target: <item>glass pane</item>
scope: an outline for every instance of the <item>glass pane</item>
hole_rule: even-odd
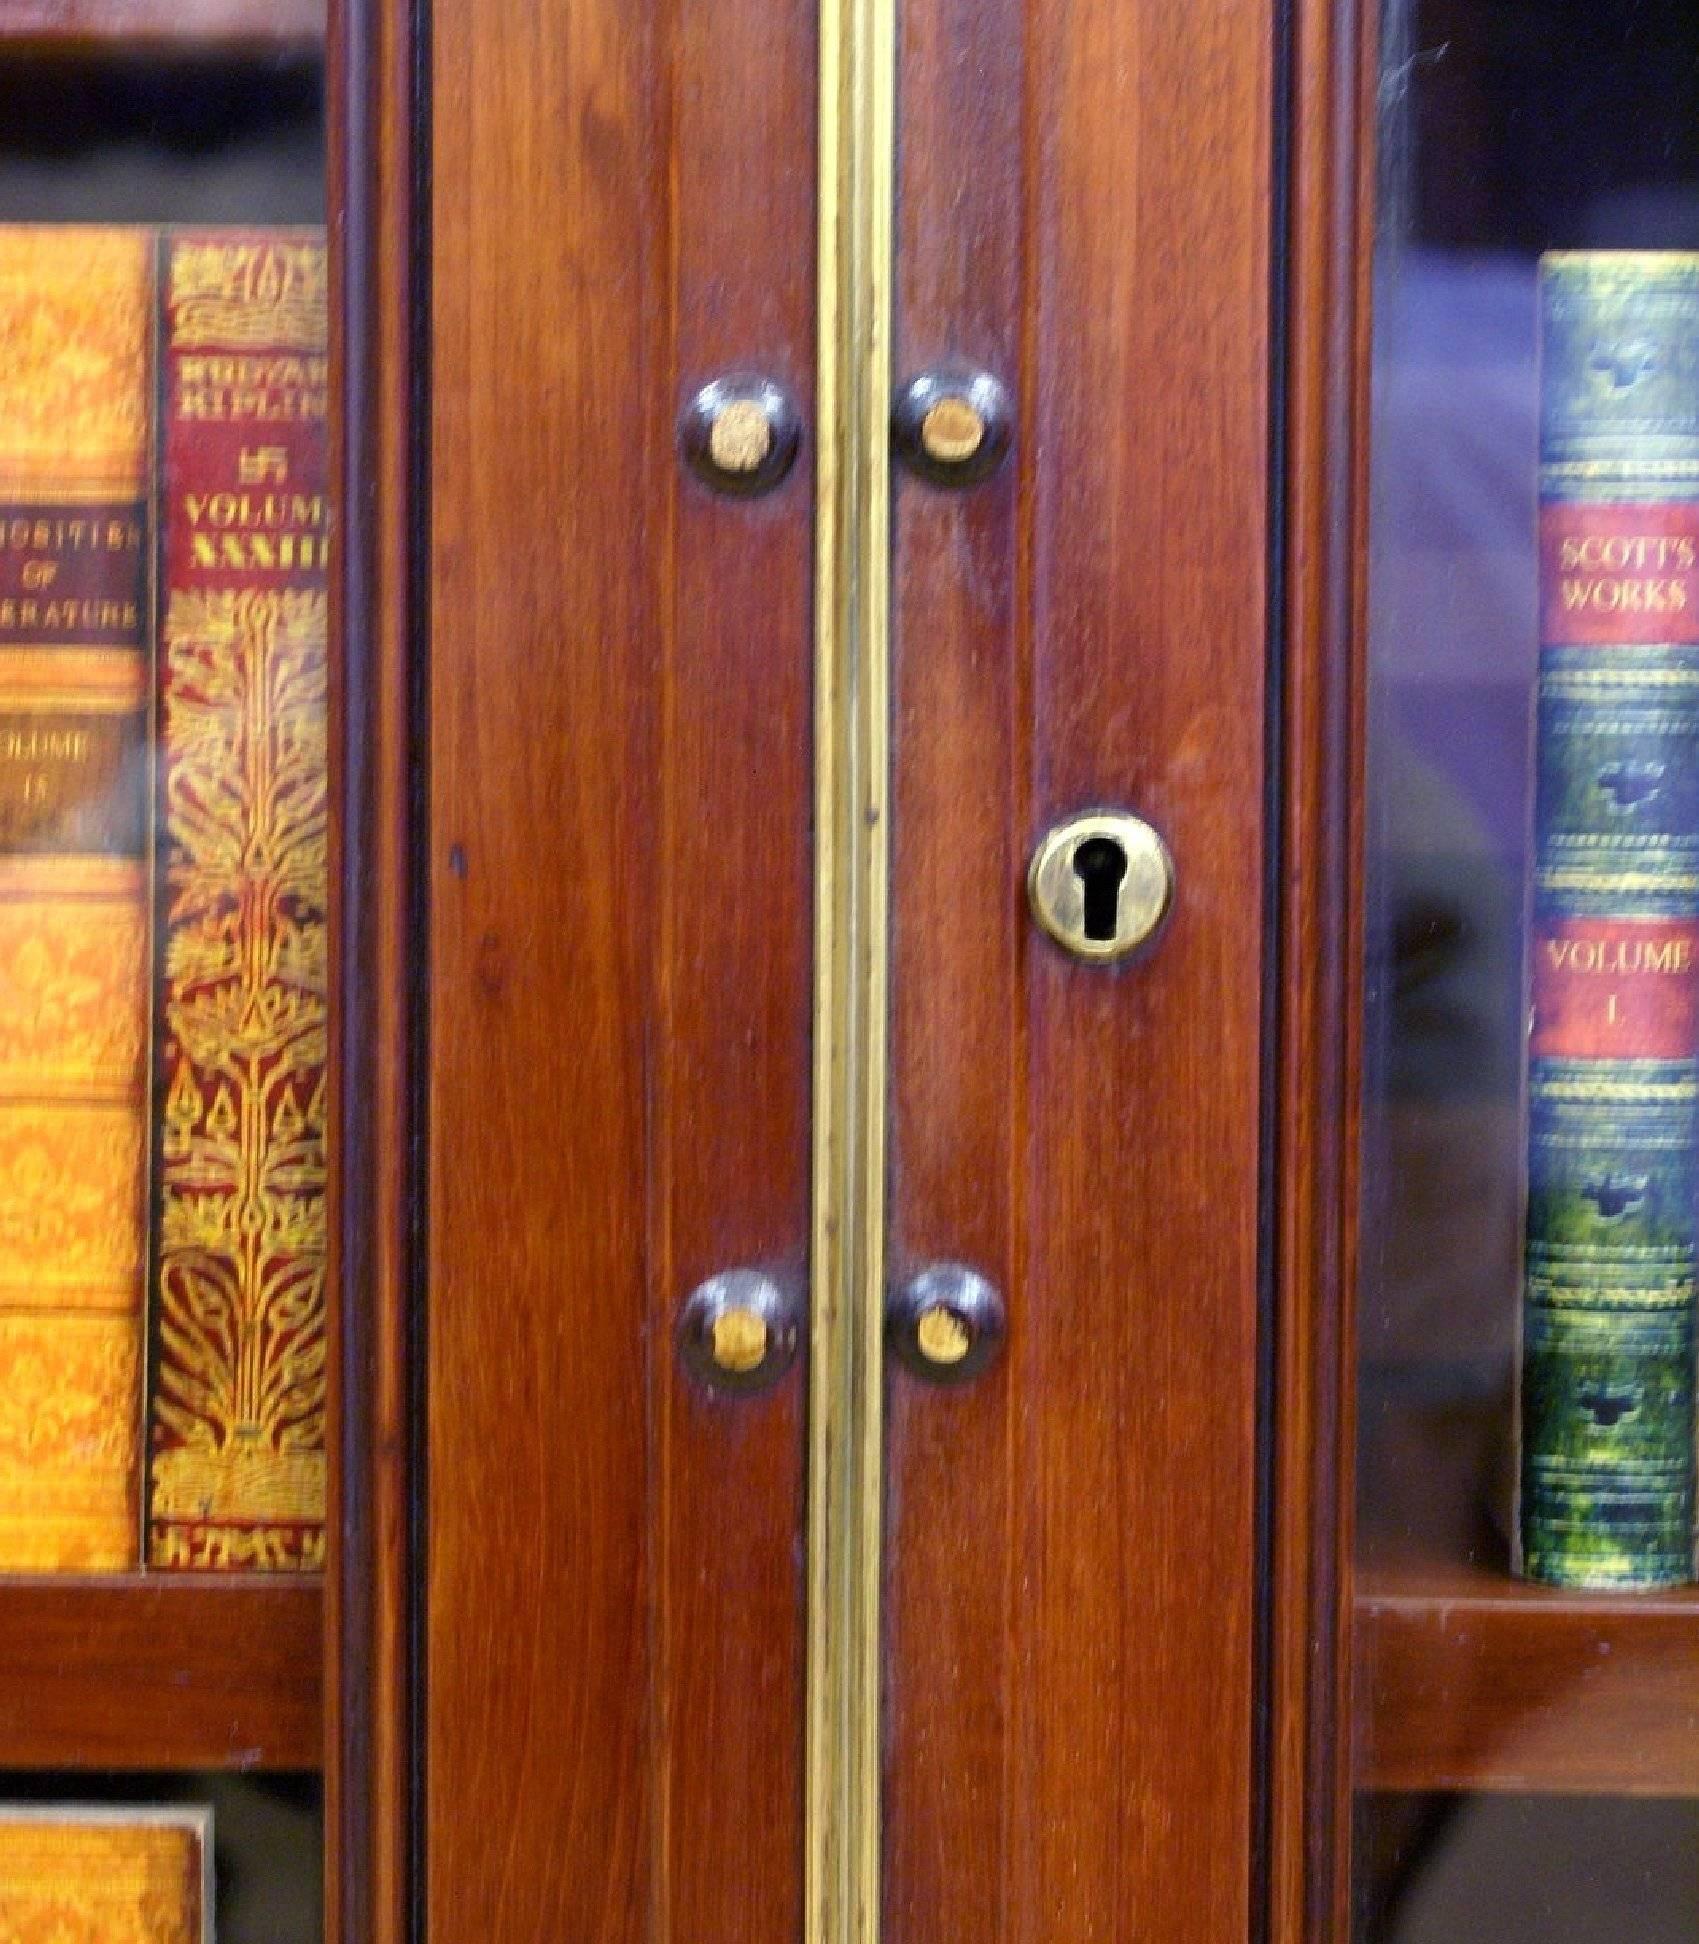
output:
[[[1632,1938],[1636,1944],[1688,1944],[1699,1931],[1699,1808],[1689,1799],[1578,1798],[1482,1793],[1367,1798],[1362,1823],[1362,1933],[1407,1944],[1454,1944],[1478,1937],[1539,1937],[1547,1944],[1597,1944],[1598,1939]]]
[[[1699,997],[1699,15],[1683,0],[1389,0],[1385,7],[1371,439],[1368,1097],[1360,1342],[1356,1917],[1360,1938],[1601,1936],[1692,1936],[1699,1738],[1682,1737],[1677,1664],[1693,1642],[1693,1285]]]
[[[326,287],[322,203],[317,69],[300,63],[166,66],[111,62],[59,72],[52,114],[32,68],[0,75],[0,440],[0,1222],[0,1371],[12,1433],[0,1439],[0,1569],[314,1568],[323,1551],[326,502]]]
[[[301,0],[221,0],[191,9],[140,0],[119,9],[135,37],[95,26],[74,40],[0,38],[0,1635],[0,1932],[95,1940],[135,1934],[124,1898],[152,1899],[149,1936],[314,1941],[322,1932],[320,1787],[314,1765],[325,1505],[324,1417],[327,974],[328,397],[322,37]]]

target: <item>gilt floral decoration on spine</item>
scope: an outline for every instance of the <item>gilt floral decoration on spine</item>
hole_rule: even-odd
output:
[[[324,1539],[327,873],[324,411],[326,397],[323,244],[317,237],[203,234],[165,239],[164,550],[159,769],[161,965],[155,1122],[156,1220],[149,1560],[158,1567],[308,1569],[322,1564]]]

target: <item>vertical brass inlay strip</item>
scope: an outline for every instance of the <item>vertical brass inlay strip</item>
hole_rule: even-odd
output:
[[[890,358],[891,354],[895,0],[821,0],[816,597],[816,969],[810,1471],[806,1923],[807,1944],[874,1944],[879,1931],[879,1671],[887,947],[887,839]]]

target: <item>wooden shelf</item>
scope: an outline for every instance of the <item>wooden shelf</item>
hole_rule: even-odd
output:
[[[1476,1790],[1650,1795],[1699,1794],[1699,1588],[1654,1595],[1574,1594],[1517,1582],[1501,1569],[1383,1547],[1358,1569],[1355,1598],[1355,1677],[1360,1788],[1406,1791]]]
[[[136,1575],[105,1578],[0,1579],[0,1769],[316,1769],[321,1765],[322,1585],[318,1579]]]
[[[0,0],[0,46],[22,44],[47,50],[101,50],[119,52],[134,48],[184,52],[236,48],[300,50],[323,44],[326,0]]]

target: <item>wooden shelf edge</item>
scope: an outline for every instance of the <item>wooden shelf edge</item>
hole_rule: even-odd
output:
[[[325,31],[325,0],[0,0],[0,48],[19,46],[46,52],[95,51],[117,53],[133,50],[188,53],[239,50],[297,52],[323,46]]]
[[[135,1575],[92,1578],[0,1579],[0,1769],[232,1769],[317,1770],[322,1764],[322,1582],[316,1577]]]
[[[1359,1726],[1356,1786],[1368,1790],[1699,1795],[1699,1588],[1658,1595],[1567,1594],[1459,1563],[1402,1561],[1359,1570],[1354,1597],[1354,1674]]]

